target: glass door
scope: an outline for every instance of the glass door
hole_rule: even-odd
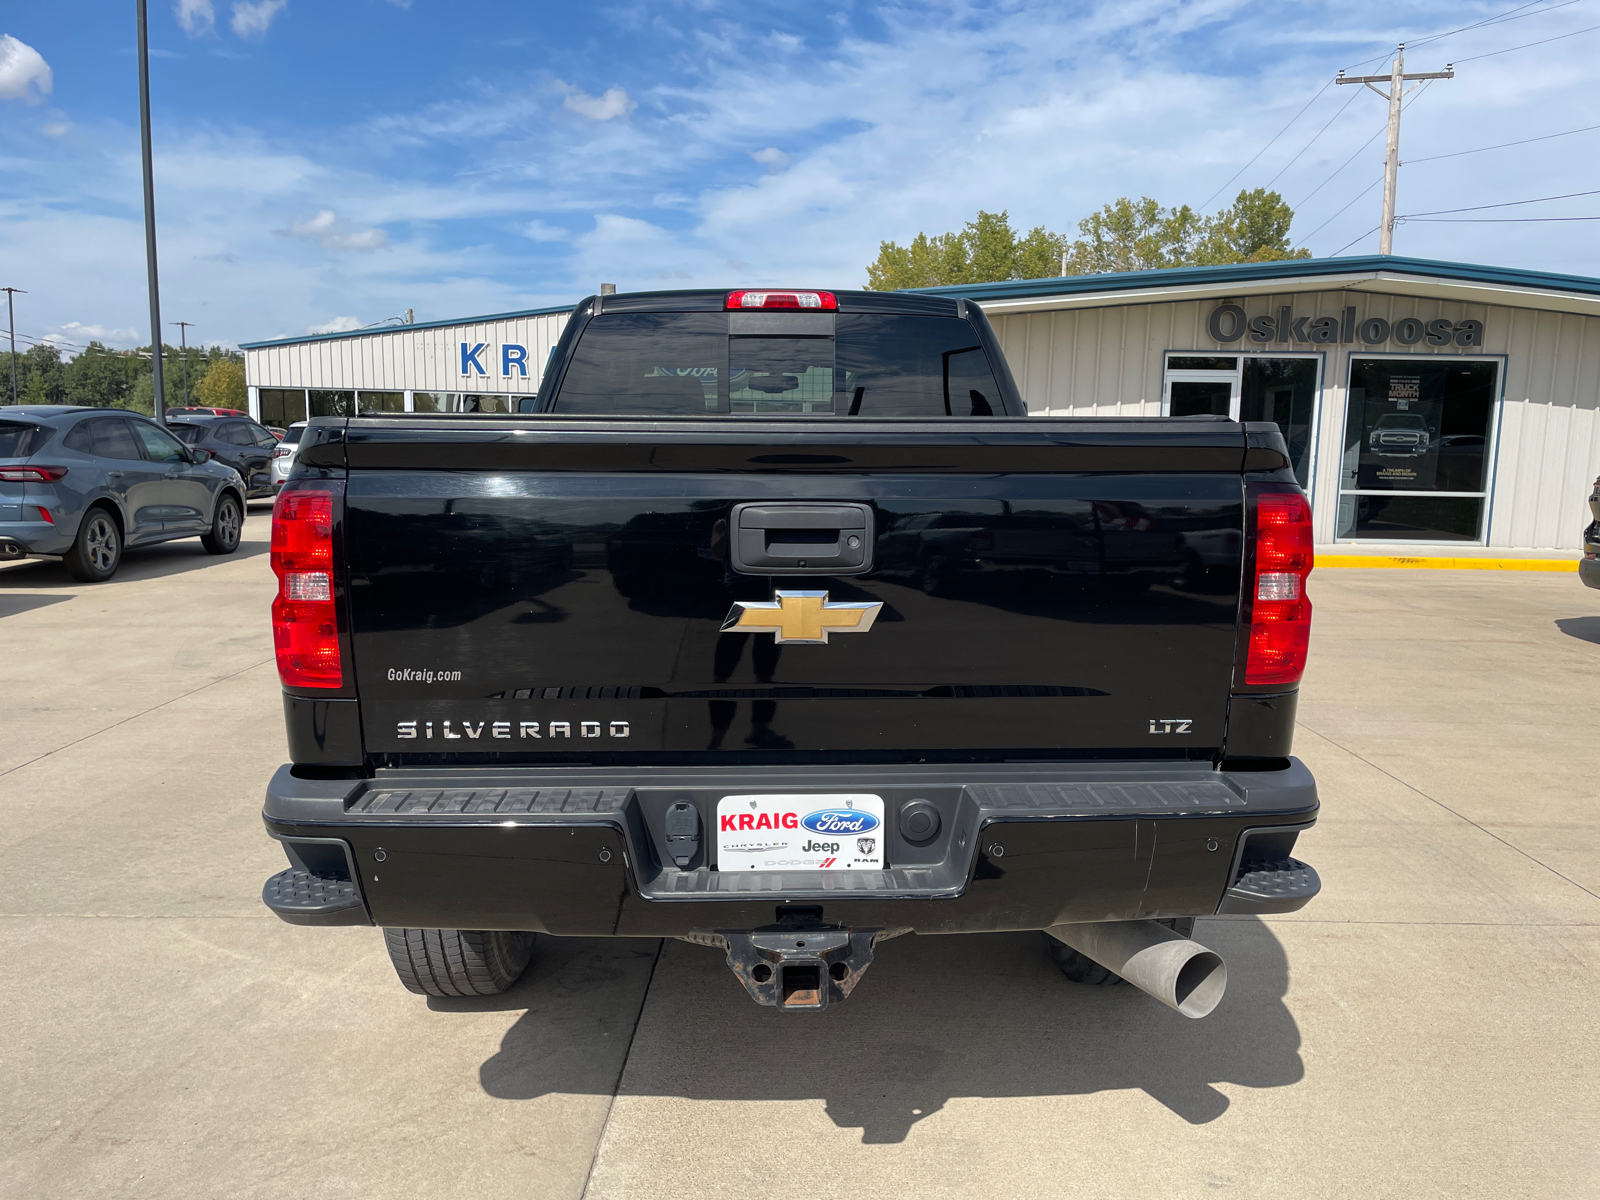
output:
[[[1168,355],[1162,410],[1163,416],[1188,416],[1211,415],[1239,419],[1240,381],[1239,359],[1233,356]]]
[[[1211,355],[1172,353],[1167,356],[1162,409],[1163,416],[1218,415],[1242,421],[1270,421],[1278,424],[1289,450],[1292,467],[1300,486],[1310,492],[1314,423],[1321,356]]]

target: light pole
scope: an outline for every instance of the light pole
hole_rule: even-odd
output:
[[[182,369],[183,402],[186,407],[189,403],[189,396],[187,378],[186,329],[194,324],[186,321],[171,322],[180,328],[180,342]]]
[[[164,424],[165,409],[154,202],[149,87],[149,65],[146,0],[136,0],[143,189],[150,323],[152,334],[152,372],[154,417]]]
[[[10,340],[10,355],[12,398],[13,405],[18,404],[17,362],[15,342],[14,315],[13,297],[15,293],[20,292],[27,294],[25,290],[8,286],[0,289],[7,293],[9,336]]]

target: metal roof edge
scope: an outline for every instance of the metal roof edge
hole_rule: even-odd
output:
[[[425,322],[285,337],[237,344],[240,350],[250,350],[330,340],[479,324],[486,322],[568,313],[576,307],[575,303],[531,310],[523,310],[454,319]]]
[[[1319,279],[1333,275],[1384,275],[1456,280],[1510,289],[1600,296],[1600,278],[1437,260],[1375,255],[1162,269],[910,289],[905,292],[970,298],[981,303],[986,300],[1013,300],[1113,292],[1133,293],[1182,288],[1192,289],[1302,278]]]

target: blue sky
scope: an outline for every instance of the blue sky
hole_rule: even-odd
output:
[[[1600,30],[1561,37],[1600,23],[1600,0],[1448,4],[1213,0],[887,5],[686,2],[561,4],[450,0],[152,0],[150,18],[163,319],[194,321],[193,338],[225,343],[367,324],[413,309],[419,321],[564,303],[613,281],[622,289],[759,284],[860,287],[880,241],[955,228],[981,207],[1069,233],[1084,214],[1121,194],[1220,206],[1241,187],[1274,186],[1297,208],[1295,235],[1317,254],[1375,252],[1382,170],[1385,104],[1368,90],[1325,85],[1339,68],[1372,72],[1406,39],[1408,71],[1460,63],[1457,77],[1417,93],[1405,119],[1402,156],[1412,160],[1600,125]],[[0,283],[19,287],[18,330],[77,346],[94,336],[120,347],[147,340],[132,3],[82,0],[0,9]],[[1416,213],[1593,190],[1600,129],[1509,148],[1413,163],[1402,169],[1399,212]],[[1600,222],[1457,224],[1412,222],[1397,230],[1397,253],[1600,275]],[[1600,215],[1600,195],[1460,216]],[[1231,184],[1227,181],[1310,101],[1310,107]],[[1423,39],[1502,14],[1507,19],[1419,46]]]

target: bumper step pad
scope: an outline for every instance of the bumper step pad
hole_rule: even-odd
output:
[[[1310,865],[1293,858],[1285,858],[1271,862],[1247,862],[1242,864],[1234,882],[1226,892],[1218,913],[1240,915],[1282,913],[1295,911],[1305,906],[1320,892],[1321,884],[1318,874]]]
[[[291,868],[272,876],[263,887],[262,897],[264,904],[286,922],[303,925],[372,925],[356,883],[352,880],[316,875],[303,870]]]

